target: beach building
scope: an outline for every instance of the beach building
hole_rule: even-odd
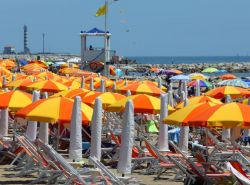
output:
[[[111,58],[111,55],[114,55],[115,51],[111,51],[110,48],[110,41],[111,33],[107,31],[105,34],[105,31],[104,31],[97,28],[94,28],[88,31],[81,31],[80,35],[81,39],[81,62],[87,64],[89,64],[89,67],[92,71],[97,72],[101,72],[104,68],[104,72],[106,64],[108,66],[110,62]],[[104,47],[94,47],[90,44],[89,46],[87,43],[87,38],[90,37],[103,37],[104,39]]]
[[[15,49],[16,48],[10,45],[6,45],[8,46],[4,46],[3,50],[3,54],[15,54],[16,53]]]

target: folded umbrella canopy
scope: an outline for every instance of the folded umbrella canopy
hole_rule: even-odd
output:
[[[43,99],[35,102],[18,111],[16,114],[16,117],[26,118],[27,120],[36,121],[46,122],[53,123],[57,122],[62,123],[70,123],[71,119],[71,114],[73,109],[74,101],[73,99],[62,97],[54,97],[56,98]],[[87,105],[81,102],[82,122],[84,124],[88,124],[92,117],[93,111],[93,109]]]

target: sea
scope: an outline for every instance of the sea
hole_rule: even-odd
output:
[[[219,63],[233,63],[250,62],[250,56],[134,56],[132,57],[127,57],[131,60],[135,60],[137,63],[142,64],[199,64],[208,63],[212,64]],[[250,73],[248,72],[246,73],[232,73],[235,75],[239,77],[250,77]],[[218,76],[223,75],[220,73],[218,74],[212,74],[208,75]]]
[[[127,57],[131,60],[136,60],[137,63],[146,64],[191,64],[196,63],[194,64],[201,63],[219,63],[242,62],[250,62],[250,56],[135,56],[131,57]]]

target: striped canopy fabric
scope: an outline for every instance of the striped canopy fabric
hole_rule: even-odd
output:
[[[62,96],[68,98],[74,98],[74,97],[79,95],[85,92],[89,92],[89,90],[80,88],[76,89],[71,89],[62,91],[55,94],[49,97],[58,97]]]
[[[85,97],[83,97],[82,101],[87,104],[91,106],[94,106],[95,100],[97,97],[101,98],[103,107],[104,109],[108,108],[106,107],[122,99],[126,98],[125,96],[118,93],[106,92],[104,93],[96,93],[92,95]]]
[[[46,122],[53,123],[57,122],[62,123],[70,123],[71,119],[71,116],[73,108],[74,100],[69,98],[61,97],[54,97],[56,98],[52,98],[39,100],[18,111],[16,114],[16,117],[26,118],[27,120],[36,121]],[[81,103],[82,119],[82,123],[88,125],[92,117],[93,111],[93,109],[87,105],[83,103]]]
[[[223,86],[225,87],[221,87],[213,89],[207,92],[206,95],[207,95],[214,98],[219,99],[223,98],[227,95],[229,95],[233,98],[248,97],[250,94],[250,92],[245,89],[237,87],[231,86]]]
[[[202,113],[209,108],[214,106],[217,105],[210,102],[202,102],[204,103],[192,104],[194,105],[189,105],[183,108],[178,110],[171,114],[163,120],[165,123],[174,125],[183,126],[189,126],[188,122],[192,119],[196,117],[198,115]]]
[[[133,84],[120,89],[117,89],[117,91],[123,94],[127,94],[126,93],[129,89],[132,95],[139,94],[145,94],[153,96],[159,97],[161,93],[165,93],[164,91],[157,87],[150,85],[145,84],[141,84],[135,83],[137,84]]]
[[[12,111],[16,111],[32,103],[32,95],[28,93],[22,91],[16,90],[15,91],[11,91],[0,94],[0,109],[4,109],[8,108]]]
[[[232,102],[234,103],[229,103],[220,105],[216,105],[208,109],[201,114],[197,115],[194,119],[190,120],[190,124],[193,125],[205,126],[210,127],[219,127],[230,128],[237,127],[246,128],[250,128],[250,106],[239,103]]]
[[[197,104],[200,103],[210,102],[216,104],[222,104],[222,102],[221,101],[211,97],[204,95],[200,96],[198,96],[189,98],[188,100],[188,104],[191,105]],[[178,109],[180,109],[184,107],[184,102],[180,102],[176,107]]]
[[[107,107],[107,110],[111,112],[123,112],[125,108],[126,103],[128,100],[132,100],[134,105],[134,112],[137,113],[142,113],[159,114],[160,112],[160,99],[149,95],[141,94],[140,95],[136,95],[130,96],[120,100],[113,104]],[[171,114],[175,110],[173,107],[169,106],[167,107]]]
[[[66,90],[69,88],[61,83],[57,82],[53,80],[44,80],[42,81],[36,82],[30,85],[29,85],[25,87],[29,90],[40,90],[46,92],[57,92],[61,91]]]

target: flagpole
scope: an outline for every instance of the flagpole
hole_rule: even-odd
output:
[[[107,58],[107,22],[108,6],[108,0],[105,0],[105,5],[106,9],[105,16],[104,26],[105,32],[105,36],[104,51],[104,75],[108,77],[109,75],[107,67],[108,69],[107,61],[108,63]]]

